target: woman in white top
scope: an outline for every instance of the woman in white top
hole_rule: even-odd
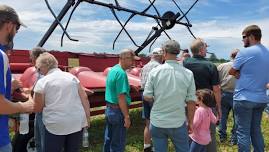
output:
[[[88,122],[90,115],[90,108],[87,96],[78,79],[70,73],[61,71],[58,67],[58,62],[56,58],[52,55],[48,53],[43,53],[37,58],[35,67],[36,66],[37,70],[40,74],[45,75],[37,83],[34,89],[34,98],[35,112],[43,112],[43,117],[42,119],[45,126],[45,142],[44,144],[45,152],[61,152],[63,148],[67,152],[77,152],[79,151],[82,139],[82,128],[88,126]]]

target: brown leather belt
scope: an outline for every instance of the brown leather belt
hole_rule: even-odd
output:
[[[111,108],[114,109],[120,109],[119,105],[117,104],[107,103],[106,106]]]

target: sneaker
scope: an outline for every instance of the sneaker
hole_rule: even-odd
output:
[[[267,106],[264,111],[269,115],[269,107]]]
[[[221,143],[225,142],[227,139],[227,137],[220,137],[220,139],[219,139]]]
[[[153,152],[152,147],[152,146],[146,148],[145,147],[144,152]]]
[[[235,139],[231,139],[230,144],[232,146],[237,145],[237,140]]]

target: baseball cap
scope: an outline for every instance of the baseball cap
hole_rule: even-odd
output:
[[[178,42],[174,40],[169,40],[165,42],[162,44],[162,49],[167,52],[173,54],[179,54],[180,50],[180,46]]]
[[[151,55],[163,55],[163,51],[162,48],[154,48],[152,52],[151,51]]]
[[[120,58],[125,56],[128,55],[128,57],[130,53],[134,58],[134,60],[140,60],[141,58],[137,56],[133,50],[128,48],[124,48],[126,49],[122,49],[120,52],[119,56]]]
[[[19,18],[18,14],[16,12],[12,7],[5,5],[0,5],[0,20],[5,21],[11,21],[17,24],[22,26],[27,27],[24,23],[23,24]]]

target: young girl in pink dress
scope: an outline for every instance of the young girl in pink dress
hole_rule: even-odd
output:
[[[216,124],[217,120],[210,107],[209,108],[210,103],[214,102],[215,99],[212,91],[208,89],[200,89],[202,90],[197,90],[196,94],[199,105],[195,112],[193,123],[193,130],[192,134],[189,135],[192,140],[190,147],[190,152],[206,152],[206,145],[210,143],[211,139],[210,132],[210,123],[212,123]]]

